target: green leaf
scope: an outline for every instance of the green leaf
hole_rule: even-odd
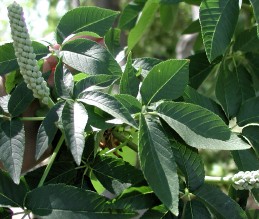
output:
[[[125,7],[122,12],[119,20],[118,27],[123,30],[128,30],[134,27],[136,23],[138,17],[140,13],[144,6],[144,4],[132,1],[125,6]]]
[[[120,82],[120,94],[127,94],[131,95],[135,97],[137,96],[139,90],[140,80],[136,77],[138,71],[132,66],[132,63],[131,52],[128,56],[127,63],[123,74],[122,75]]]
[[[185,0],[183,1],[189,4],[200,6],[200,5],[202,1],[203,0]]]
[[[189,60],[168,60],[158,64],[154,67],[152,69],[147,76],[143,81],[140,91],[142,97],[142,101],[147,105],[154,102],[165,99],[176,99],[183,94],[184,90],[188,83],[188,70]]]
[[[239,34],[235,42],[233,47],[234,51],[251,52],[258,52],[259,50],[259,45],[258,47],[259,41],[256,31],[257,33],[256,27],[253,27],[253,28],[246,30]]]
[[[249,171],[258,170],[259,168],[259,161],[258,157],[253,150],[254,149],[250,149],[246,150],[238,151],[233,151],[231,152],[235,162],[237,166],[240,171]]]
[[[25,134],[23,124],[20,120],[16,119],[12,119],[11,121],[7,120],[0,123],[0,159],[2,162],[6,170],[7,170],[14,182],[14,183],[18,184],[20,180],[21,171],[23,162],[24,149],[25,145]]]
[[[15,88],[17,84],[21,83],[23,81],[23,77],[20,73],[19,71],[15,70],[5,75],[5,87],[6,93],[10,94],[14,88]]]
[[[189,72],[190,81],[189,82],[190,86],[191,86],[196,89],[199,87],[209,74],[212,70],[215,65],[215,63],[210,63],[207,58],[205,52],[202,52],[198,53],[187,58],[190,59]]]
[[[205,109],[199,106],[187,103],[177,103],[168,101],[161,104],[157,107],[158,114],[168,125],[176,131],[187,144],[193,147],[206,149],[223,150],[239,150],[246,149],[250,148],[250,145],[241,140],[236,134],[230,132],[228,128],[220,118],[212,112]],[[224,140],[219,140],[219,138],[226,139]]]
[[[70,99],[73,89],[74,85],[73,76],[71,72],[68,69],[64,68],[63,67],[62,59],[60,59],[57,65],[55,70],[54,75],[55,88],[58,96],[65,99]]]
[[[93,172],[95,176],[106,189],[112,193],[117,195],[119,194],[127,188],[138,183],[145,180],[144,179],[144,178],[141,171],[130,165],[129,163],[125,162],[121,159],[114,158],[106,156],[98,156],[95,160],[93,164],[91,166],[92,172]]]
[[[212,112],[202,107],[190,103],[178,102],[167,101],[160,104],[157,108],[159,115],[165,120],[171,121],[170,120],[177,122],[175,124],[176,127],[179,122],[179,129],[181,125],[191,130],[197,134],[202,136],[206,138],[210,138],[222,140],[228,140],[230,137],[230,131],[228,127],[221,119],[221,118]]]
[[[255,16],[257,27],[257,34],[259,38],[259,26],[258,28],[259,20],[259,5],[257,0],[249,0],[253,8],[253,11]]]
[[[223,54],[228,46],[230,42],[234,32],[238,17],[239,13],[239,2],[231,0],[205,0],[201,3],[200,10],[200,20],[203,40],[207,56],[210,62],[211,62],[217,57]]]
[[[73,95],[76,97],[78,97],[82,92],[87,91],[102,89],[103,89],[111,85],[117,80],[120,78],[118,76],[108,75],[103,75],[99,74],[101,75],[93,75],[81,80],[78,82],[76,84],[74,88]]]
[[[7,43],[0,46],[0,75],[6,74],[19,68],[15,54],[13,46],[13,43]],[[34,52],[36,55],[36,59],[39,59],[45,56],[49,53],[48,47],[38,42],[34,41],[32,41],[32,45],[34,50]]]
[[[149,72],[153,67],[161,62],[161,60],[154,58],[148,58],[144,57],[146,58],[140,58],[134,59],[133,66],[133,67],[139,71],[141,71],[141,75],[145,78],[148,74]]]
[[[195,200],[192,200],[187,202],[185,211],[184,218],[182,219],[202,219],[200,218],[206,219],[210,219],[211,217],[210,213],[203,203],[200,202]]]
[[[118,54],[123,48],[121,46],[120,42],[121,34],[121,30],[117,28],[111,28],[105,35],[104,39],[105,43],[106,46],[108,50],[113,56],[114,57],[116,57]]]
[[[173,151],[171,150],[170,143],[162,127],[155,118],[146,118],[141,114],[140,124],[139,139],[139,153],[140,165],[146,179],[148,183],[157,196],[163,203],[173,214],[178,215],[178,205],[179,185],[176,165],[174,160]]]
[[[45,118],[41,124],[38,130],[36,144],[36,149],[35,158],[38,160],[49,147],[53,140],[55,136],[58,129],[57,125],[56,127],[56,122],[58,121],[61,116],[61,113],[63,109],[64,105],[64,103],[60,102],[50,109]]]
[[[132,187],[125,189],[121,195],[116,198],[113,202],[115,208],[120,209],[130,209],[135,210],[148,209],[154,206],[159,203],[159,201],[152,190],[148,187],[147,186],[143,186],[141,187]]]
[[[87,39],[75,39],[64,44],[60,52],[60,56],[62,56],[64,63],[77,70],[91,75],[103,74],[114,75],[122,75],[121,69],[119,65],[108,51],[102,46],[97,43]]]
[[[80,101],[86,104],[95,106],[106,112],[111,115],[125,123],[131,126],[136,127],[136,123],[132,117],[131,116],[128,110],[117,100],[113,96],[103,93],[96,91],[87,91],[80,94],[78,101]]]
[[[258,123],[259,121],[259,97],[253,97],[255,98],[251,98],[244,102],[243,103],[241,106],[239,111],[237,115],[237,124],[240,126],[244,126],[250,123]]]
[[[129,218],[133,217],[135,214],[131,212],[120,212],[112,211],[106,203],[105,197],[99,195],[91,191],[75,187],[62,184],[58,184],[56,185],[49,185],[45,186],[35,189],[28,193],[25,200],[25,204],[26,208],[30,210],[41,218],[48,219],[58,219],[62,218],[77,219],[90,219],[94,218],[103,219],[109,218],[108,219],[116,218],[120,219]]]
[[[74,9],[67,12],[61,19],[58,25],[56,31],[56,35],[57,41],[60,45],[64,40],[65,38],[72,34],[79,33],[79,32],[88,31],[96,33],[102,37],[112,26],[114,22],[119,13],[119,12],[114,11],[102,8],[94,7],[79,7]]]
[[[248,138],[257,154],[259,154],[259,141],[258,137],[259,131],[259,126],[253,125],[255,126],[248,126],[243,128],[242,131],[242,135],[243,135],[247,138]]]
[[[211,111],[219,116],[220,116],[221,119],[227,123],[228,122],[224,113],[221,107],[216,102],[209,98],[200,94],[194,89],[189,86],[187,86],[184,92],[183,99],[184,97],[185,102],[190,103],[192,103],[198,105]]]
[[[128,51],[131,51],[134,47],[139,41],[147,30],[153,21],[156,12],[159,7],[159,1],[157,0],[150,0],[146,2],[141,14],[141,15],[138,19],[138,21],[134,27],[129,33],[128,38]]]
[[[255,96],[255,93],[252,82],[252,79],[248,71],[242,66],[230,66],[234,63],[226,63],[221,66],[217,80],[215,93],[217,98],[225,112],[228,118],[230,119],[236,116],[242,103],[243,102],[248,99]]]
[[[179,6],[178,4],[169,5],[167,4],[163,4],[165,2],[160,2],[163,3],[160,6],[160,20],[162,24],[164,29],[170,31],[171,31],[177,19],[178,12]]]
[[[0,211],[0,217],[3,219],[12,219],[13,213],[11,209],[9,208],[2,208],[1,206]]]
[[[34,99],[33,94],[31,90],[27,88],[27,86],[25,82],[22,82],[22,83],[18,85],[14,91],[13,91],[8,103],[8,110],[12,117],[16,117],[18,116],[25,111],[32,102]]]
[[[174,4],[182,2],[184,0],[159,0],[160,2],[160,4]]]
[[[240,219],[246,219],[247,217],[245,213],[239,205],[220,190],[213,186],[205,184],[203,184],[199,189],[193,192],[200,201],[204,203],[217,218],[223,218],[227,219],[231,218]]]
[[[62,114],[62,122],[64,129],[65,138],[69,148],[70,148],[72,154],[74,159],[78,166],[79,165],[80,165],[83,151],[85,144],[85,139],[84,130],[86,126],[88,119],[88,115],[86,110],[82,104],[78,102],[71,102],[67,101],[63,109]]]
[[[201,29],[199,19],[198,19],[194,21],[183,31],[182,35],[183,34],[191,34],[201,32]]]
[[[158,205],[160,206],[157,206],[146,211],[141,218],[142,219],[175,219],[176,217],[169,212],[167,208],[163,205]]]
[[[183,144],[176,142],[171,142],[172,147],[174,154],[175,159],[178,166],[185,177],[187,186],[188,188],[191,192],[195,190],[201,186],[204,182],[205,175],[204,166],[203,162],[196,149],[190,148]]]
[[[113,96],[131,113],[129,114],[133,114],[141,112],[142,105],[141,104],[136,98],[130,95],[124,94],[120,94]]]
[[[0,205],[3,206],[19,207],[23,207],[23,204],[24,198],[27,192],[27,189],[25,184],[24,181],[21,181],[19,185],[15,184],[13,181],[5,171],[0,170]]]

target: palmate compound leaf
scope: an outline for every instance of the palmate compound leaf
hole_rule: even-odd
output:
[[[139,153],[140,165],[146,179],[149,185],[158,197],[163,203],[173,214],[178,215],[178,204],[179,186],[176,163],[175,162],[173,152],[171,149],[170,143],[163,129],[158,120],[154,118],[145,117],[141,114],[140,124],[139,139],[138,148],[139,146]]]
[[[117,16],[118,16],[119,12],[114,11],[102,8],[94,7],[79,7],[68,12],[62,17],[57,27],[56,33],[57,41],[60,45],[64,40],[65,38],[72,34],[79,33],[79,32],[88,31],[96,33],[101,36],[102,36],[112,27],[113,23]]]
[[[63,109],[62,114],[62,122],[64,130],[65,138],[67,144],[70,149],[74,159],[78,166],[79,164],[80,166],[83,151],[85,144],[85,137],[84,130],[86,126],[88,119],[88,115],[86,110],[82,103],[78,102],[67,101]]]
[[[25,134],[23,124],[20,120],[16,119],[9,120],[7,120],[0,123],[0,159],[6,169],[15,183],[18,184],[20,180],[21,171],[23,162],[24,149],[25,145]]]
[[[205,0],[201,2],[200,11],[200,20],[203,40],[207,56],[210,62],[211,62],[217,57],[223,54],[230,42],[235,29],[239,13],[239,1],[227,0]]]
[[[140,89],[141,96],[144,103],[148,105],[150,103],[165,99],[176,99],[183,94],[184,90],[188,83],[188,75],[189,75],[188,71],[189,61],[187,60],[168,60],[158,64],[152,68],[144,80]]]
[[[25,201],[26,208],[30,210],[35,214],[39,216],[44,219],[58,219],[62,218],[67,219],[111,219],[116,218],[121,219],[134,217],[135,213],[126,211],[115,211],[111,210],[111,206],[105,202],[107,202],[106,198],[97,194],[97,193],[72,186],[70,186],[63,184],[50,184],[33,190],[27,194]]]
[[[193,193],[198,199],[200,201],[204,203],[217,218],[222,218],[227,219],[231,218],[240,219],[246,219],[247,217],[245,213],[241,207],[234,201],[220,190],[217,188],[211,185],[203,184],[199,189],[193,192]]]
[[[129,164],[129,163],[123,161],[123,160],[111,157],[105,156],[100,156],[96,158],[94,162],[91,166],[92,172],[95,176],[106,189],[112,193],[117,195],[119,194],[127,188],[138,183],[145,180],[144,179],[142,172]]]
[[[79,97],[78,101],[80,101],[86,104],[90,105],[95,106],[111,115],[125,123],[136,128],[137,128],[137,125],[135,121],[131,116],[128,110],[114,97],[108,94],[103,93],[98,91],[87,91],[80,94]]]
[[[64,44],[61,49],[60,53],[59,53],[62,58],[63,62],[69,66],[79,71],[92,75],[104,74],[111,75],[121,75],[122,73],[121,69],[119,65],[109,52],[102,46],[97,43],[87,39],[75,39]]]
[[[251,147],[239,138],[238,138],[236,134],[230,132],[229,128],[225,124],[217,115],[206,109],[202,107],[192,104],[179,102],[165,101],[158,106],[156,110],[157,110],[159,116],[172,128],[176,131],[187,144],[193,147],[206,149],[223,150],[238,150],[247,149]]]

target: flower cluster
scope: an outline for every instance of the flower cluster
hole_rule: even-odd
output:
[[[259,170],[255,171],[247,171],[245,172],[241,171],[234,175],[232,178],[234,188],[240,190],[245,190],[243,189],[249,190],[255,188],[259,188]]]
[[[13,38],[13,44],[19,67],[20,67],[20,71],[28,88],[33,91],[33,96],[41,100],[43,104],[48,104],[49,100],[49,89],[47,86],[47,84],[43,78],[38,66],[36,58],[36,55],[33,50],[32,43],[29,36],[25,21],[23,15],[23,10],[21,6],[15,2],[8,6],[8,15],[10,22],[12,38]]]

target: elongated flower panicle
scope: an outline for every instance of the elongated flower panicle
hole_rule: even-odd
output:
[[[36,54],[34,52],[28,31],[25,22],[23,10],[21,6],[15,2],[8,6],[8,15],[10,23],[13,42],[13,44],[19,67],[20,67],[20,71],[28,88],[33,91],[33,96],[41,100],[43,104],[48,104],[49,100],[49,89],[46,82],[43,78],[38,66],[36,58]]]
[[[241,171],[234,175],[232,178],[234,188],[238,190],[249,190],[255,188],[259,188],[259,170],[255,170],[257,171],[247,171],[245,172]]]

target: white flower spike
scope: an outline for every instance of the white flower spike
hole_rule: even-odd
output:
[[[234,188],[238,190],[250,190],[254,188],[259,188],[259,170],[255,170],[257,171],[247,171],[245,172],[241,171],[234,175],[232,178]]]

